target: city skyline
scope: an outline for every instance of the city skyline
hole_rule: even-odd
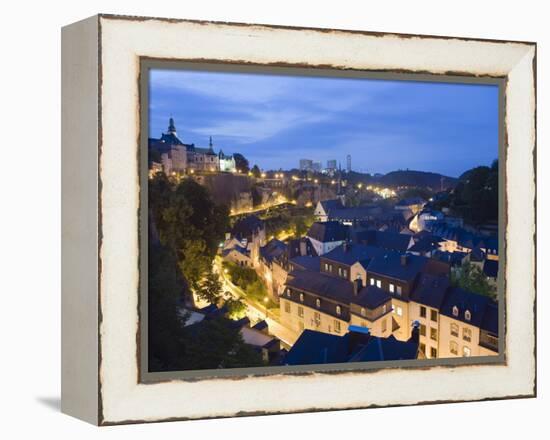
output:
[[[156,137],[166,131],[169,116],[175,119],[179,137],[186,143],[207,146],[211,135],[216,150],[222,149],[226,153],[240,153],[263,169],[283,169],[298,168],[298,159],[311,159],[326,164],[327,160],[336,160],[345,170],[347,154],[351,155],[355,172],[385,173],[399,169],[408,169],[435,172],[454,177],[475,166],[488,165],[498,157],[498,86],[362,79],[307,77],[172,70],[152,70],[150,81],[149,137]]]

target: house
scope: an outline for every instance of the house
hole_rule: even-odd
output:
[[[473,356],[494,355],[498,353],[498,305],[488,297],[452,287],[448,292],[441,308],[439,328],[440,332],[438,357],[466,357]]]
[[[385,338],[373,336],[366,328],[358,328],[350,325],[348,332],[342,336],[327,334],[311,330],[304,331],[285,357],[284,364],[289,365],[324,364],[350,362],[393,361],[397,360],[416,359],[418,355],[418,342],[413,339],[406,342],[398,341],[392,336]]]
[[[161,155],[162,166],[166,174],[179,173],[191,173],[195,171],[214,172],[222,171],[229,172],[236,172],[234,156],[226,155],[221,151],[217,154],[214,152],[212,139],[210,136],[209,146],[204,148],[198,147],[193,143],[184,143],[178,136],[175,124],[174,119],[170,118],[167,132],[162,134],[160,138],[149,138],[149,149],[156,151]]]
[[[241,242],[242,246],[246,248],[250,253],[250,257],[255,268],[259,261],[259,257],[260,247],[265,246],[266,238],[265,227],[264,222],[254,215],[249,215],[238,220],[234,225],[230,233],[231,237],[236,239]]]
[[[287,245],[283,242],[276,239],[272,239],[264,246],[259,249],[259,264],[257,268],[257,272],[262,278],[269,292],[274,300],[278,302],[279,294],[283,291],[287,276],[286,264],[288,251]]]
[[[314,214],[316,221],[323,222],[328,221],[330,210],[336,209],[343,208],[343,205],[340,199],[333,199],[331,200],[326,200],[318,202],[314,211]]]
[[[341,224],[335,221],[328,221],[324,222],[314,222],[306,234],[306,236],[310,241],[317,255],[322,255],[330,251],[343,243],[348,237],[348,227]]]

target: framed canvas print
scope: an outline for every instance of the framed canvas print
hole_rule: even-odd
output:
[[[98,425],[528,397],[536,396],[535,274],[536,46],[532,43],[101,15],[64,27],[62,34],[62,187],[63,191],[62,408],[66,413]]]

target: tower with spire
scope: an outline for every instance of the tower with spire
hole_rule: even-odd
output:
[[[169,124],[167,134],[172,134],[176,136],[177,136],[177,133],[173,117],[170,117],[169,122]]]

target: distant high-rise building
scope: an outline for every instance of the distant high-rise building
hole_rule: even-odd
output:
[[[320,162],[313,162],[312,165],[311,170],[315,172],[321,172],[322,168],[322,163]]]
[[[352,168],[351,165],[351,155],[348,154],[347,157],[347,172],[351,172]]]
[[[337,161],[335,160],[328,160],[327,163],[327,170],[336,170],[337,166]]]
[[[310,159],[300,159],[299,164],[299,166],[300,170],[305,171],[310,171],[313,167],[313,161]]]

